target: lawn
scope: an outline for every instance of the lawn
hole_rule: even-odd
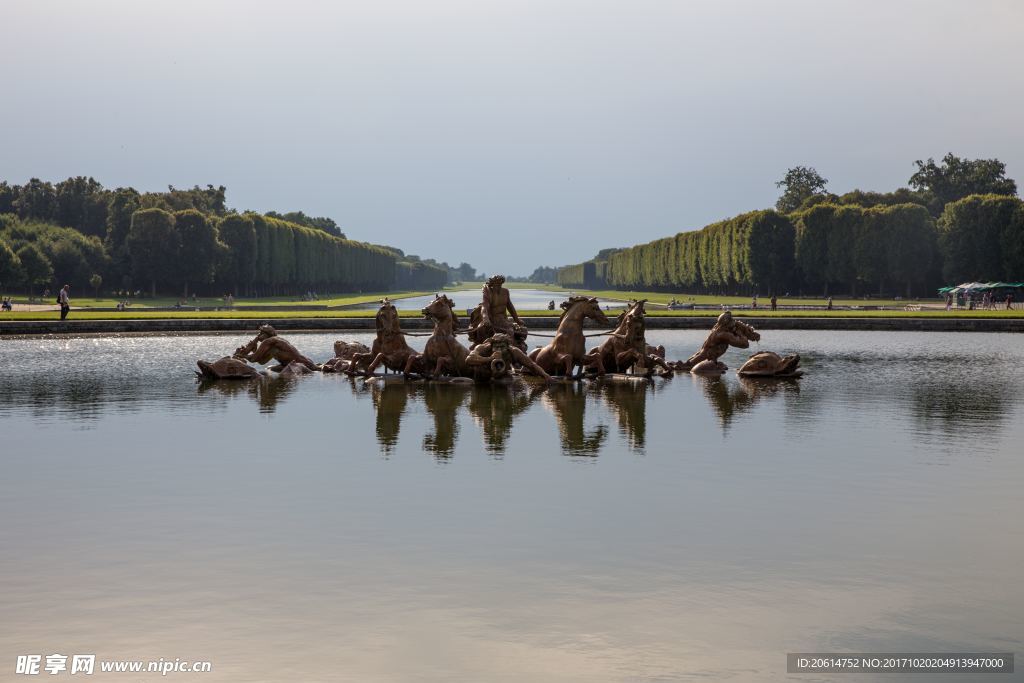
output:
[[[70,320],[212,319],[242,319],[263,320],[277,318],[363,318],[372,316],[373,312],[368,310],[258,311],[151,311],[136,309],[123,312],[89,311],[80,309],[71,311]],[[825,317],[844,318],[1024,318],[1024,310],[972,311],[955,311],[947,313],[943,310],[908,311],[898,310],[832,310],[780,310],[775,312],[760,309],[756,311],[746,310],[735,311],[737,317],[817,318]],[[716,317],[721,311],[712,309],[673,311],[662,309],[648,310],[648,315],[652,317]],[[59,312],[53,311],[25,312],[0,313],[0,320],[59,320]],[[520,311],[523,318],[553,316],[553,311]],[[414,310],[399,311],[401,318],[421,318],[421,312]],[[613,308],[608,311],[609,318],[617,315],[621,308]]]
[[[304,301],[298,296],[256,298],[236,298],[233,303],[237,306],[341,306],[375,302],[386,296],[393,299],[426,295],[434,292],[403,291],[397,292],[353,293],[326,295],[314,301]],[[219,297],[199,297],[194,304],[190,298],[159,297],[153,298],[132,299],[128,311],[142,310],[153,308],[171,308],[181,300],[189,307],[210,308],[224,306],[224,300]],[[74,308],[115,308],[120,300],[112,298],[99,298],[72,296],[72,304]],[[55,295],[44,300],[32,302],[35,305],[55,305]],[[27,297],[14,297],[14,304],[29,304]]]
[[[515,282],[505,284],[510,289],[532,289],[557,292],[571,292],[578,295],[594,296],[605,299],[625,300],[634,299],[647,299],[650,303],[666,305],[673,299],[686,303],[701,305],[749,306],[752,300],[751,296],[739,296],[640,291],[568,289],[557,285]],[[942,304],[941,299],[915,299],[901,300],[882,298],[833,298],[833,305],[838,307],[859,306],[873,306],[902,307],[908,304],[917,304],[926,303],[934,305]],[[825,298],[817,297],[780,297],[777,302],[781,306],[824,306],[827,302]],[[480,289],[483,282],[467,282],[455,287],[445,287],[450,290]],[[769,306],[769,299],[763,296],[758,298],[758,311]]]

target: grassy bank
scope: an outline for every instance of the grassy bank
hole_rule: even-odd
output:
[[[702,305],[750,306],[752,297],[739,296],[640,291],[571,289],[572,294],[584,295],[616,300],[645,299],[654,304],[666,305],[675,298],[678,302]],[[943,303],[938,299],[923,299],[901,300],[881,298],[833,298],[833,306],[873,306],[902,307],[908,304],[925,304],[939,305]],[[779,297],[778,302],[780,306],[824,306],[827,302],[826,298],[816,297],[790,297]],[[566,292],[570,290],[557,285],[548,285],[525,283],[505,283],[509,289],[532,289],[556,292]],[[483,286],[483,282],[467,282],[455,287],[445,288],[454,290],[477,289]],[[758,297],[759,314],[762,306],[766,307],[770,304],[768,297]]]
[[[394,299],[427,295],[434,292],[418,291],[400,291],[394,292],[354,293],[326,295],[316,300],[304,300],[297,296],[256,298],[241,298],[233,300],[235,306],[329,306],[334,307],[370,303],[374,303],[385,297]],[[188,307],[212,308],[226,305],[221,297],[199,297],[195,300],[170,297],[158,297],[155,298],[130,299],[129,311],[174,307],[179,301]],[[75,308],[115,308],[121,300],[112,298],[97,298],[72,296],[72,303]],[[55,295],[41,301],[37,298],[31,303],[27,297],[15,297],[13,300],[16,305],[55,305]]]
[[[366,318],[374,315],[372,310],[256,311],[159,311],[131,310],[124,312],[112,312],[81,310],[73,310],[68,318],[74,320],[148,320],[175,319],[250,319],[256,321],[271,318]],[[736,317],[793,318],[1024,318],[1024,310],[998,311],[954,311],[948,313],[942,310],[904,311],[852,310],[780,310],[775,312],[759,309],[755,311],[747,310],[735,311]],[[721,312],[717,310],[696,310],[674,311],[662,309],[648,311],[651,317],[715,317]],[[59,313],[54,311],[37,312],[17,312],[0,314],[0,320],[15,320],[22,321],[59,319]],[[521,311],[522,317],[550,317],[554,313],[547,311]],[[421,318],[420,312],[415,310],[399,311],[401,318]],[[622,309],[614,307],[607,312],[611,318]]]

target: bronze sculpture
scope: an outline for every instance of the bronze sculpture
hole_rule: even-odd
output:
[[[455,334],[458,324],[458,318],[454,311],[454,304],[446,295],[437,295],[433,302],[422,309],[423,315],[434,321],[434,331],[427,341],[422,354],[413,354],[409,356],[404,371],[408,376],[418,361],[424,364],[424,375],[430,378],[438,378],[445,374],[457,377],[470,377],[470,372],[466,361],[469,351],[456,339]]]
[[[466,361],[474,377],[478,381],[499,380],[511,377],[514,364],[518,364],[547,381],[551,380],[550,375],[521,350],[512,344],[510,337],[503,333],[496,333],[488,340],[475,346],[467,357]]]
[[[397,309],[388,298],[384,298],[375,317],[376,336],[371,349],[355,356],[350,371],[355,372],[361,364],[368,363],[364,372],[365,376],[371,376],[379,366],[384,365],[385,371],[405,372],[410,360],[416,353],[408,344],[401,328]]]
[[[647,344],[645,334],[645,300],[631,301],[626,310],[620,315],[615,330],[590,354],[597,353],[600,357],[605,372],[624,373],[632,369],[635,374],[651,375],[657,366],[667,373],[671,373],[673,369],[664,361],[664,347],[653,347]]]
[[[212,363],[202,360],[196,362],[200,370],[197,374],[204,379],[251,379],[259,376],[259,372],[254,368],[244,361],[233,357],[223,357]]]
[[[783,357],[773,352],[766,351],[754,354],[740,367],[737,373],[740,377],[763,378],[792,378],[801,376],[803,372],[799,369],[800,356],[796,354]]]
[[[729,310],[719,316],[714,326],[699,351],[685,361],[677,361],[671,365],[675,371],[707,375],[722,375],[728,367],[718,359],[732,346],[739,348],[749,348],[750,341],[760,341],[760,335],[752,326],[735,319]]]
[[[322,371],[326,373],[335,372],[348,372],[357,356],[370,353],[370,349],[366,345],[359,342],[349,342],[342,340],[334,341],[334,357],[323,363],[321,367]]]
[[[259,327],[259,333],[253,340],[235,350],[233,356],[238,359],[259,364],[265,364],[272,360],[276,361],[277,365],[267,368],[275,372],[281,372],[288,365],[293,362],[298,363],[313,371],[317,371],[321,368],[307,357],[302,354],[290,343],[278,335],[275,329],[269,323]]]
[[[606,325],[610,322],[601,309],[597,299],[593,297],[575,296],[562,303],[563,312],[553,340],[548,345],[533,350],[528,356],[549,374],[563,374],[567,377],[572,376],[575,367],[593,366],[600,376],[605,373],[600,354],[595,350],[587,354],[585,346],[586,340],[582,331],[584,320],[589,318]]]
[[[468,335],[472,345],[480,344],[496,333],[503,333],[514,339],[521,350],[526,351],[526,339],[528,332],[511,301],[509,290],[504,287],[505,279],[504,275],[495,275],[488,279],[482,290],[482,301],[470,316],[470,327]]]

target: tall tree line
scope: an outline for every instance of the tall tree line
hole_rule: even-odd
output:
[[[932,159],[914,162],[917,170],[907,183],[911,186],[884,193],[855,190],[839,196],[826,191],[826,181],[812,167],[794,167],[777,185],[784,190],[775,210],[752,212],[693,231],[600,255],[593,260],[560,268],[557,281],[564,286],[667,289],[714,293],[802,291],[806,293],[897,294],[931,294],[939,284],[976,280],[1024,281],[1024,204],[1016,195],[1016,183],[1005,176],[1005,165],[995,159],[967,160],[948,154],[938,164]]]
[[[441,288],[449,276],[447,268],[428,263],[409,263],[392,249],[346,239],[331,219],[307,217],[299,211],[284,215],[301,221],[287,220],[279,214],[237,213],[226,208],[224,186],[180,190],[170,186],[166,193],[140,193],[130,187],[107,190],[92,178],[78,177],[54,184],[34,179],[22,186],[0,183],[0,288],[30,291],[68,282],[78,290],[97,289],[105,282],[107,289],[137,289],[186,296],[193,291],[224,293],[274,295],[308,291],[336,291]]]

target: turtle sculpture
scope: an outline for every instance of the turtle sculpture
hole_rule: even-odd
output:
[[[802,372],[799,368],[800,358],[798,354],[789,355],[784,357],[774,352],[767,351],[754,354],[740,367],[737,373],[740,377],[785,378],[792,378],[802,376]]]
[[[246,362],[235,357],[225,356],[211,363],[203,360],[196,361],[199,368],[198,376],[204,379],[251,379],[260,376],[259,372]]]

